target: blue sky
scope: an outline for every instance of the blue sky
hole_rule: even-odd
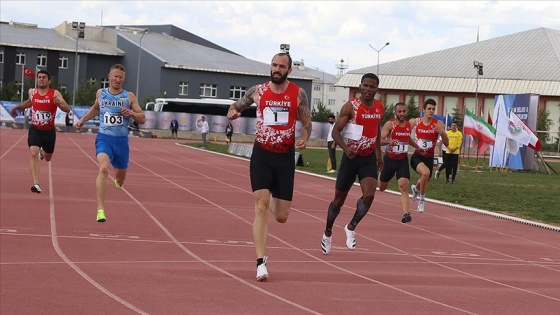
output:
[[[291,45],[290,53],[295,60],[304,60],[306,66],[316,67],[334,75],[337,71],[335,67],[343,59],[349,70],[376,65],[378,53],[369,46],[379,49],[387,42],[391,43],[379,53],[380,63],[388,62],[476,42],[478,31],[480,41],[541,27],[560,29],[560,1],[156,1],[29,1],[1,0],[0,5],[0,20],[38,24],[42,28],[52,28],[64,21],[82,21],[89,25],[172,24],[249,58],[268,63],[283,42]]]

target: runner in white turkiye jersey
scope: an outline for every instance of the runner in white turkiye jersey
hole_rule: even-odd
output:
[[[54,151],[56,140],[55,118],[57,107],[67,113],[71,110],[69,106],[62,96],[60,92],[50,87],[51,78],[49,73],[43,69],[37,72],[37,88],[29,89],[28,93],[29,97],[27,100],[11,109],[11,115],[17,117],[17,110],[24,110],[31,107],[31,123],[28,134],[28,145],[30,149],[30,169],[34,183],[31,187],[31,191],[35,193],[42,193],[39,183],[39,157],[47,162],[51,160]]]
[[[263,84],[251,87],[242,98],[231,105],[227,115],[230,120],[236,119],[240,116],[241,112],[253,104],[257,104],[257,119],[255,140],[250,163],[250,175],[255,204],[255,219],[253,223],[253,235],[257,259],[257,281],[265,281],[269,278],[266,266],[267,219],[269,211],[273,213],[277,221],[283,223],[287,221],[292,202],[295,168],[295,152],[294,148],[305,149],[307,140],[311,134],[311,117],[306,91],[286,79],[291,72],[292,60],[288,53],[279,53],[273,57],[271,64],[271,81]],[[302,138],[295,141],[295,124],[298,115],[302,123]]]
[[[99,172],[96,180],[97,198],[97,222],[105,222],[106,218],[104,210],[105,206],[106,186],[110,165],[114,167],[115,186],[121,189],[126,177],[129,159],[128,127],[130,118],[139,124],[145,123],[145,116],[138,103],[136,96],[131,92],[126,91],[122,88],[125,78],[125,67],[119,64],[112,65],[109,75],[109,88],[97,90],[95,103],[90,109],[76,124],[76,128],[80,131],[85,122],[99,115],[100,125],[95,143],[97,160],[99,165]]]
[[[334,197],[328,207],[325,228],[321,243],[322,253],[329,254],[332,244],[332,228],[354,182],[358,178],[362,194],[358,200],[354,214],[350,221],[344,228],[346,239],[346,246],[352,250],[356,248],[355,229],[368,212],[373,202],[377,185],[378,170],[383,169],[383,162],[381,158],[381,148],[379,136],[380,128],[380,123],[383,117],[383,105],[380,101],[375,99],[379,84],[379,79],[374,73],[367,73],[362,76],[359,88],[361,93],[360,97],[351,99],[342,106],[339,117],[332,131],[332,136],[337,145],[344,151],[336,180]],[[349,141],[345,142],[341,134],[344,129],[347,140]]]

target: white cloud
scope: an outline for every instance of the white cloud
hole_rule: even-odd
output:
[[[560,1],[328,1],[86,1],[25,1],[1,0],[0,5],[0,20],[33,23],[45,28],[51,28],[65,21],[84,21],[89,25],[152,24],[172,24],[249,58],[268,63],[273,54],[278,52],[280,43],[289,43],[294,60],[304,59],[306,65],[318,67],[330,73],[336,73],[335,65],[343,58],[352,70],[377,64],[377,53],[368,46],[381,47],[386,41],[391,43],[380,54],[380,63],[387,62],[475,42],[478,29],[481,41],[492,38],[540,27],[560,29]],[[46,9],[54,13],[45,14]]]

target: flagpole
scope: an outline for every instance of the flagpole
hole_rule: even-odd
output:
[[[36,68],[34,80],[35,84],[34,87],[37,88],[37,75],[39,71],[39,69],[36,65]]]
[[[24,78],[25,66],[26,65],[22,64],[22,68],[21,83],[21,94],[20,92],[21,100],[19,101],[23,102],[24,85]]]

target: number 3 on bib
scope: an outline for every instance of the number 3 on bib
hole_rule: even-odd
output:
[[[116,113],[105,112],[103,116],[103,121],[105,126],[116,126],[123,125],[123,116],[120,112]]]

